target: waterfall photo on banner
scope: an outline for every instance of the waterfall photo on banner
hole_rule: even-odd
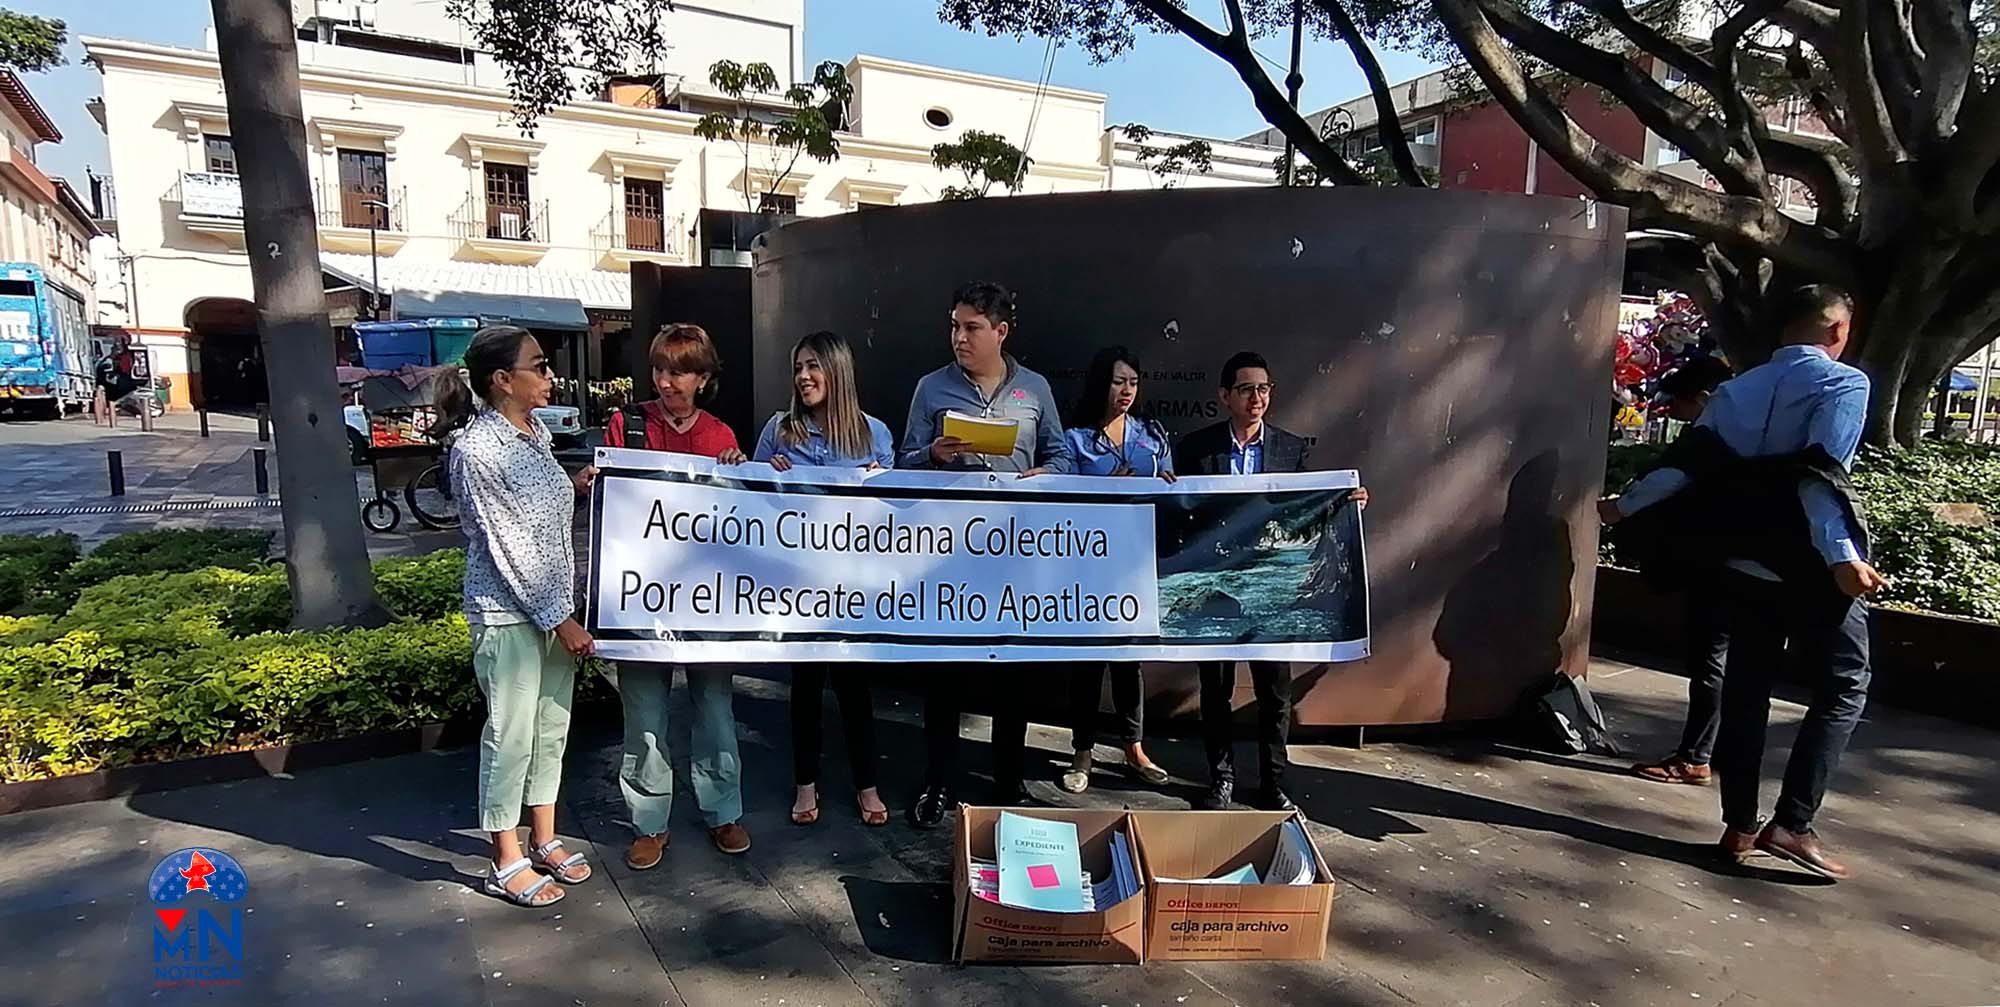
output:
[[[724,466],[693,457],[603,448],[591,511],[588,624],[604,657],[650,661],[1167,659],[1354,660],[1369,654],[1369,614],[1361,515],[1351,498],[1360,478],[1352,471],[1157,480],[1121,479],[1112,493],[1102,478],[799,468],[781,474],[761,464]]]

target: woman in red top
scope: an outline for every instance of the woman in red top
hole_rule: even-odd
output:
[[[713,395],[721,365],[711,338],[697,325],[682,323],[665,326],[651,344],[652,376],[660,398],[614,414],[606,434],[609,445],[712,457],[727,465],[744,461],[733,430],[698,405]],[[666,844],[674,781],[668,751],[668,695],[673,673],[671,665],[621,661],[615,673],[624,719],[624,741],[619,783],[637,835],[625,859],[630,868],[643,871],[659,864]],[[725,854],[747,852],[751,839],[741,823],[740,763],[733,713],[733,679],[729,666],[685,666],[692,708],[689,761],[692,790],[713,842]]]
[[[731,464],[744,461],[734,431],[699,405],[714,397],[721,363],[710,336],[698,325],[677,322],[662,329],[650,346],[653,381],[660,398],[615,412],[606,430],[607,445],[616,448],[632,447],[709,457]],[[628,443],[637,433],[641,417],[644,425],[644,443]]]

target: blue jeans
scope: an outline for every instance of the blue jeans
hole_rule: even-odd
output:
[[[1790,755],[1773,823],[1794,833],[1809,829],[1848,741],[1864,710],[1870,678],[1867,607],[1824,584],[1802,587],[1762,580],[1728,569],[1720,578],[1724,600],[1731,609],[1730,649],[1723,686],[1721,728],[1715,760],[1725,825],[1748,832],[1759,821],[1761,773],[1772,690],[1782,665],[1813,692]]]
[[[635,830],[643,836],[667,833],[673,798],[674,777],[668,749],[668,707],[673,665],[626,662],[617,665],[613,681],[621,696],[624,725],[623,757],[618,781]],[[690,726],[690,783],[704,822],[711,828],[737,821],[742,816],[741,770],[733,712],[733,675],[727,666],[686,666],[685,671],[694,718]]]

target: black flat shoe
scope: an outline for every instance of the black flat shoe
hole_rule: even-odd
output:
[[[1233,784],[1226,782],[1212,785],[1208,792],[1195,802],[1195,807],[1200,810],[1218,811],[1228,810],[1233,802]]]
[[[933,829],[943,824],[950,808],[951,800],[948,791],[941,787],[929,787],[924,790],[916,802],[912,804],[907,814],[908,820],[912,826],[921,829]]]
[[[1280,788],[1261,789],[1252,795],[1245,803],[1258,810],[1290,812],[1296,810],[1296,805]]]

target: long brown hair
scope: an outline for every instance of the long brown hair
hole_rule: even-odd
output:
[[[839,456],[856,460],[872,456],[873,440],[866,418],[860,407],[852,350],[845,339],[831,331],[817,331],[796,342],[792,354],[794,365],[801,350],[810,349],[820,362],[826,393],[825,405],[826,419],[821,433]],[[794,446],[802,445],[809,439],[808,422],[811,412],[800,399],[795,381],[789,409],[780,424],[780,438],[783,443]]]

